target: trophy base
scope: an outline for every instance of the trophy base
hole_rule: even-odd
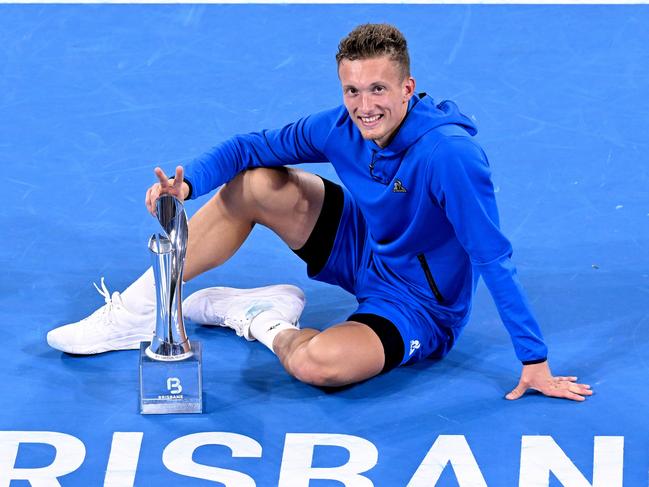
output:
[[[141,342],[140,346],[139,367],[139,410],[141,414],[203,413],[202,396],[202,348],[200,342],[191,341],[192,355],[183,360],[163,361],[152,359],[146,351],[151,342]]]

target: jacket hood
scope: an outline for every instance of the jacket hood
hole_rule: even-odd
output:
[[[474,136],[477,132],[477,128],[472,120],[461,112],[454,102],[446,100],[436,105],[433,99],[425,93],[421,93],[411,98],[406,116],[390,144],[381,151],[385,154],[398,154],[407,149],[420,138],[430,131],[445,125],[456,125],[465,130],[469,135]]]

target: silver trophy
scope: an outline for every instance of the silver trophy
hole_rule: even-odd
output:
[[[189,413],[202,412],[202,391],[201,350],[200,342],[190,342],[186,334],[182,314],[182,298],[183,272],[188,236],[187,218],[182,202],[171,195],[163,195],[156,202],[157,218],[164,232],[151,235],[148,245],[151,255],[156,287],[156,327],[151,342],[142,342],[140,349],[140,412],[144,414]]]
[[[151,254],[156,286],[156,296],[157,308],[155,333],[149,346],[146,350],[146,354],[152,359],[169,361],[182,360],[192,355],[190,343],[186,335],[182,314],[182,281],[188,234],[187,217],[181,202],[173,196],[163,195],[158,199],[156,205],[157,217],[166,235],[156,233],[151,236],[148,246]]]

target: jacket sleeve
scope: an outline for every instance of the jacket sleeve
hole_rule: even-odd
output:
[[[239,172],[256,167],[275,167],[310,162],[326,162],[327,159],[323,152],[326,140],[336,120],[338,109],[310,115],[278,129],[238,135],[226,140],[188,163],[185,168],[185,178],[191,189],[190,198],[194,199],[209,192],[234,178]]]
[[[431,184],[433,195],[441,204],[461,244],[468,254],[474,268],[483,278],[492,296],[502,321],[510,335],[517,357],[525,364],[544,362],[547,357],[547,348],[544,342],[539,325],[532,312],[527,298],[518,278],[515,266],[511,260],[512,246],[499,227],[499,217],[487,159],[483,151],[467,137],[450,136],[443,139],[434,151],[431,175]]]

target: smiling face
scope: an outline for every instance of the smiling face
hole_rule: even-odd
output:
[[[414,95],[415,81],[411,76],[405,76],[397,63],[386,55],[384,56],[353,60],[343,59],[339,65],[338,72],[342,87],[344,103],[352,119],[365,139],[373,140],[382,148],[388,145],[406,115],[409,100]]]

